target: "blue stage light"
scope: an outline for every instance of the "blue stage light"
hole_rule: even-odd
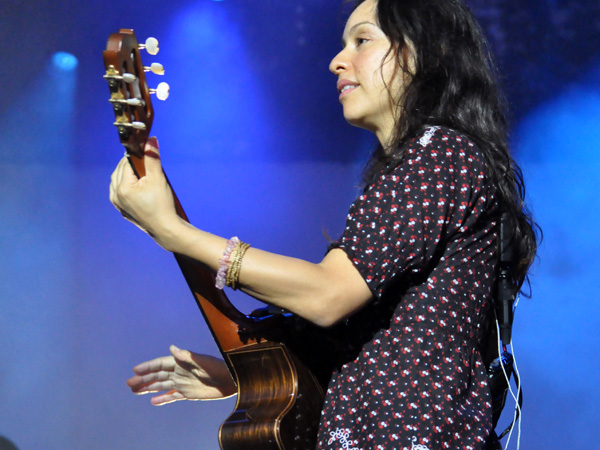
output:
[[[62,70],[69,71],[73,70],[77,67],[78,63],[78,59],[73,55],[69,53],[65,52],[56,52],[53,57],[52,60],[55,67]]]

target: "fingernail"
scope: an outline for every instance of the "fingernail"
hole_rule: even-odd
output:
[[[144,153],[145,156],[158,160],[160,159],[160,157],[158,153],[156,151],[152,150],[145,150]]]
[[[156,148],[158,148],[158,140],[156,136],[152,136],[147,139],[146,144],[148,144]]]

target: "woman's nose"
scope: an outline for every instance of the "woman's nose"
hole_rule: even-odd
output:
[[[329,66],[329,70],[336,75],[338,75],[347,69],[348,63],[346,56],[345,58],[344,50],[341,50],[332,60]]]

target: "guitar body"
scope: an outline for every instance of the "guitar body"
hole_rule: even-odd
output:
[[[303,339],[301,332],[294,336],[289,330],[313,331],[317,329],[292,315],[274,315],[263,317],[242,314],[229,301],[223,291],[215,288],[215,275],[193,260],[175,254],[177,261],[198,306],[237,385],[238,395],[236,409],[220,428],[219,441],[222,450],[306,450],[315,448],[320,416],[330,372],[331,359],[320,353],[314,358],[316,332],[311,338]],[[145,176],[144,145],[149,135],[154,114],[145,75],[146,69],[142,63],[138,43],[133,30],[123,29],[109,37],[107,47],[103,54],[107,78],[120,141],[125,146],[130,164],[138,177]],[[173,192],[178,215],[188,220],[177,198]],[[323,350],[321,343],[315,346]]]
[[[235,410],[222,425],[219,432],[219,440],[222,450],[303,450],[315,448],[321,410],[324,398],[324,391],[316,378],[285,344],[270,342],[266,342],[227,352],[225,356],[234,370],[234,375],[238,382],[238,396]]]

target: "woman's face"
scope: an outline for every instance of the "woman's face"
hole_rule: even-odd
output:
[[[337,88],[340,94],[339,99],[343,106],[344,117],[351,124],[374,132],[379,140],[384,145],[389,141],[395,126],[395,113],[390,93],[395,99],[400,95],[403,83],[404,73],[396,63],[394,50],[388,54],[392,43],[379,27],[376,15],[376,0],[365,0],[350,16],[344,30],[342,42],[344,47],[340,53],[334,57],[329,68],[338,78]]]

